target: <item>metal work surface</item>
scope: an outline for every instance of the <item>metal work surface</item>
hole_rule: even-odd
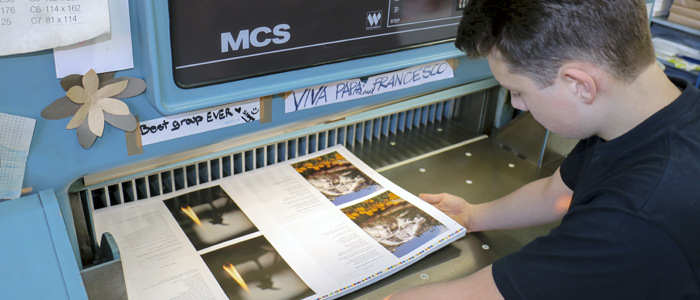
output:
[[[550,171],[538,168],[534,163],[520,158],[512,152],[506,150],[490,139],[486,138],[426,158],[383,171],[381,174],[413,194],[447,192],[464,198],[473,203],[483,203],[499,198],[534,180],[551,175]],[[473,273],[501,257],[518,249],[535,238],[546,234],[558,224],[549,224],[532,228],[515,230],[506,230],[472,233],[386,279],[346,296],[340,299],[381,299],[399,290],[426,283],[456,279]],[[384,152],[374,152],[377,157],[392,154]],[[370,156],[362,159],[373,161]],[[393,147],[406,147],[398,144]]]

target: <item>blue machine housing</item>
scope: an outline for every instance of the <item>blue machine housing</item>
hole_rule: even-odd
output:
[[[169,38],[167,1],[130,1],[131,28],[135,68],[117,72],[116,77],[130,76],[145,79],[147,86],[146,94],[124,100],[131,112],[142,120],[161,118],[165,115],[185,112],[251,98],[277,94],[296,89],[344,79],[363,77],[439,60],[458,57],[461,62],[453,78],[356,100],[285,114],[283,99],[276,95],[272,100],[272,121],[264,124],[253,122],[216,130],[145,146],[141,155],[128,156],[123,132],[111,126],[105,126],[104,135],[89,149],[83,149],[78,143],[75,130],[65,130],[69,118],[57,121],[42,119],[40,112],[56,99],[65,95],[55,74],[53,54],[51,50],[0,57],[0,112],[32,118],[37,121],[26,167],[23,187],[32,187],[34,192],[53,189],[64,222],[47,223],[46,227],[64,226],[68,234],[58,238],[69,239],[77,266],[82,268],[69,200],[71,185],[82,186],[82,176],[140,163],[160,157],[198,148],[246,135],[278,129],[280,133],[289,125],[350,110],[425,94],[493,77],[485,60],[470,61],[463,57],[451,42],[282,73],[186,90],[178,88],[173,81]],[[27,287],[33,278],[31,270],[2,268],[0,278],[26,278]],[[35,239],[48,239],[45,234],[37,234],[37,228],[14,228]],[[19,212],[22,205],[12,206],[0,202],[0,211],[14,209]],[[0,280],[0,290],[6,285],[16,281]],[[16,251],[17,255],[31,256],[33,252]],[[74,276],[58,280],[81,280]],[[31,288],[26,288],[27,296],[31,297]],[[82,300],[87,296],[73,296]],[[28,244],[14,247],[32,247]],[[33,209],[44,209],[35,205]]]
[[[463,56],[450,42],[383,55],[375,56],[263,76],[191,89],[181,89],[174,82],[169,25],[168,5],[166,1],[145,0],[138,2],[139,8],[138,13],[140,30],[141,52],[143,63],[143,75],[149,79],[145,97],[162,114],[176,114],[252,98],[282,93],[292,90],[342,80],[388,72],[430,62]]]

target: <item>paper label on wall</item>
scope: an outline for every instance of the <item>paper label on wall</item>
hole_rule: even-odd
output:
[[[36,51],[75,44],[110,32],[110,18],[108,0],[80,0],[66,1],[44,0],[2,0],[0,4],[0,34],[6,42],[0,43],[0,55],[8,55]]]
[[[389,73],[373,76],[365,82],[359,79],[354,79],[338,81],[307,88],[293,90],[285,100],[285,112],[287,113],[320,106],[357,99],[412,87],[431,82],[454,77],[453,69],[445,60],[436,62],[420,65]]]
[[[0,113],[0,199],[14,199],[20,197],[24,175],[25,167],[34,130],[36,124],[36,120],[28,118]]]
[[[139,128],[141,135],[142,145],[147,145],[186,136],[217,129],[254,121],[260,119],[260,100],[258,98],[248,100],[206,109],[199,110],[187,113],[141,122]]]
[[[91,68],[98,73],[102,73],[129,69],[134,67],[130,24],[129,7],[128,0],[111,0],[109,2],[111,25],[111,33],[64,47],[54,48],[54,58],[57,78],[61,78],[73,74],[86,74]]]

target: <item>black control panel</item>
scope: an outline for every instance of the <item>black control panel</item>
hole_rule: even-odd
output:
[[[385,53],[453,39],[465,0],[356,0],[352,1],[328,0],[284,1],[262,0],[249,1],[235,0],[169,0],[171,45],[175,82],[180,88],[190,88],[259,76],[340,61]]]

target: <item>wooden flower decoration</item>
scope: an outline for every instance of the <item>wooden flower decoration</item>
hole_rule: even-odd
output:
[[[127,77],[113,78],[114,73],[101,74],[98,76],[94,70],[90,70],[84,76],[76,75],[70,75],[61,80],[61,85],[66,92],[66,96],[56,100],[44,109],[41,113],[42,117],[51,120],[62,119],[73,116],[66,127],[67,130],[77,128],[78,141],[85,150],[93,145],[97,137],[101,137],[104,132],[104,122],[108,123],[115,127],[125,131],[134,131],[138,125],[136,120],[125,103],[117,99],[132,97],[144,93],[146,86],[142,79]]]

